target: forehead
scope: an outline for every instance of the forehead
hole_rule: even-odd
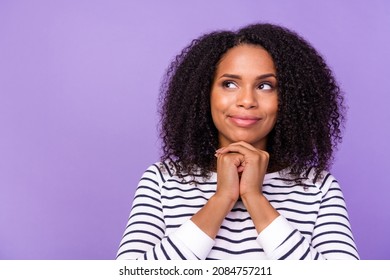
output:
[[[217,66],[217,72],[226,71],[230,71],[239,72],[243,71],[246,72],[252,70],[252,71],[269,72],[275,73],[275,66],[272,58],[270,54],[263,48],[259,46],[255,45],[250,45],[246,44],[244,45],[239,45],[228,50],[222,57],[219,62]]]

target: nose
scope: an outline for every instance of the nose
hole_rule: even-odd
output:
[[[256,93],[253,89],[249,88],[242,88],[238,94],[237,97],[237,106],[240,107],[247,109],[249,109],[257,107],[258,103],[256,96]]]

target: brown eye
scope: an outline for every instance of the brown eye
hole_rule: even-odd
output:
[[[230,81],[224,81],[222,84],[224,88],[232,89],[237,88],[237,86],[234,82]]]
[[[271,84],[267,83],[261,83],[258,88],[262,90],[269,90],[273,89],[273,86]]]

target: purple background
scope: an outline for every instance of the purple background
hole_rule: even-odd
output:
[[[234,0],[170,1],[134,1],[124,0],[108,1],[0,0],[0,259],[114,259],[128,217],[135,188],[144,170],[159,158],[159,142],[156,132],[157,120],[156,109],[159,86],[164,71],[173,57],[192,39],[203,33],[222,28],[233,29],[252,22],[265,21],[281,24],[296,31],[306,38],[324,55],[346,93],[349,110],[344,141],[339,150],[332,171],[343,188],[356,241],[363,259],[390,259],[390,191],[387,176],[390,171],[389,126],[390,80],[389,76],[390,54],[390,2],[385,0],[357,1],[328,0],[324,1],[240,1]]]

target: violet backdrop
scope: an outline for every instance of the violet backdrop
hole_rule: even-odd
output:
[[[247,24],[261,21],[281,24],[298,32],[310,42],[322,53],[333,70],[345,94],[349,108],[344,140],[337,154],[332,171],[343,188],[357,245],[362,259],[390,259],[390,191],[387,175],[390,171],[389,126],[390,80],[389,76],[390,54],[390,2],[385,0],[357,1],[330,0],[324,1],[297,0],[262,1],[210,0],[193,1],[167,0],[161,1],[97,0],[93,1],[39,0],[0,0],[0,259],[114,259],[128,217],[135,188],[144,170],[159,158],[157,100],[161,78],[171,59],[196,36],[217,29],[235,29]]]

